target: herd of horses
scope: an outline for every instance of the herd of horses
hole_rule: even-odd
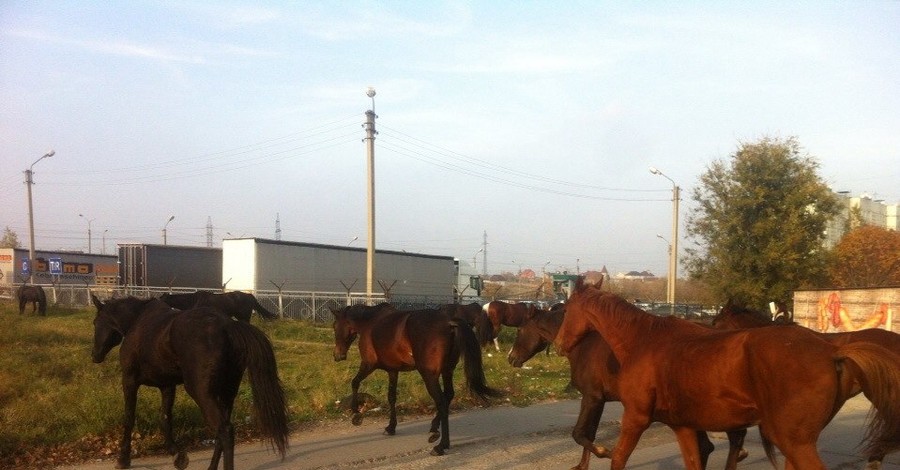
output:
[[[400,310],[387,303],[373,306],[355,305],[333,310],[334,361],[345,360],[355,341],[361,363],[351,382],[352,424],[362,423],[358,390],[362,381],[377,369],[387,371],[389,416],[384,434],[396,433],[397,374],[417,370],[436,408],[428,436],[434,455],[443,455],[450,445],[448,414],[454,395],[453,374],[461,359],[468,392],[486,402],[505,393],[486,384],[481,351],[492,346],[503,326],[518,328],[515,341],[506,358],[516,368],[552,345],[570,362],[571,382],[582,394],[581,408],[571,436],[582,449],[580,460],[572,469],[587,470],[592,456],[611,459],[611,469],[623,469],[644,431],[655,421],[673,429],[687,470],[704,469],[713,447],[706,432],[726,432],[730,443],[726,469],[734,469],[747,454],[742,445],[748,428],[757,425],[768,460],[776,466],[776,448],[784,456],[786,469],[825,469],[815,447],[819,435],[848,399],[862,392],[872,404],[863,451],[870,468],[879,468],[885,455],[900,449],[900,335],[881,329],[822,334],[794,324],[788,315],[773,321],[768,315],[727,303],[709,325],[646,313],[619,296],[578,279],[568,300],[547,310],[525,303],[453,304],[434,309]],[[265,318],[276,318],[249,295],[201,293],[146,299],[132,297],[103,301],[92,295],[96,310],[92,359],[99,364],[118,345],[125,405],[125,421],[116,468],[129,468],[137,389],[142,385],[160,389],[165,447],[179,470],[187,467],[188,457],[173,440],[171,418],[176,386],[181,384],[198,405],[216,440],[209,468],[234,469],[234,431],[230,414],[245,370],[249,375],[256,421],[274,449],[283,459],[288,445],[288,413],[271,342],[262,331],[249,323],[252,310]],[[594,441],[606,401],[621,401],[624,410],[618,440],[611,449]]]

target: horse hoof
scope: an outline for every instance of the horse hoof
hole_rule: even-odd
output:
[[[396,433],[395,429],[385,428],[383,434],[386,435],[392,436],[396,434]]]
[[[610,458],[610,455],[609,450],[602,446],[598,446],[594,445],[591,451],[596,457],[601,458]]]
[[[189,464],[189,459],[185,451],[179,451],[174,461],[173,465],[179,470],[183,470],[187,468]]]
[[[744,450],[746,449],[741,449],[738,454],[737,458],[737,462],[740,462],[744,460],[748,455],[748,451]]]
[[[444,455],[444,450],[442,446],[438,445],[433,448],[431,452],[431,455],[436,456],[440,456]]]
[[[116,469],[126,469],[130,468],[130,459],[128,460],[118,460],[115,466]]]
[[[361,414],[357,413],[355,413],[352,417],[351,421],[353,425],[358,426],[362,424],[363,419]]]
[[[433,443],[437,441],[440,437],[440,433],[436,432],[432,432],[429,436],[428,438],[428,442],[431,443]]]

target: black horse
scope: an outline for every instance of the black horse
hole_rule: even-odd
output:
[[[275,319],[279,316],[263,308],[253,294],[237,291],[233,291],[225,293],[215,293],[208,291],[198,291],[193,293],[177,294],[164,294],[159,298],[171,307],[183,310],[199,307],[212,307],[240,321],[249,322],[251,315],[254,310],[265,319]]]
[[[31,302],[33,308],[32,313],[38,312],[42,315],[46,315],[47,303],[46,295],[43,289],[40,285],[22,285],[17,291],[17,295],[19,306],[19,313],[23,315],[27,303]]]
[[[131,297],[103,302],[92,296],[97,312],[94,322],[94,341],[92,356],[94,363],[102,362],[110,350],[120,344],[120,362],[125,405],[124,428],[116,468],[129,468],[131,458],[131,441],[138,387],[144,385],[159,388],[162,396],[163,431],[167,453],[177,455],[174,465],[180,469],[187,467],[188,457],[173,443],[171,418],[176,386],[182,384],[200,408],[208,426],[215,433],[216,443],[209,469],[217,469],[220,458],[224,452],[224,469],[234,469],[234,428],[230,421],[234,401],[246,368],[249,372],[255,414],[264,434],[269,436],[272,447],[283,457],[288,443],[287,407],[271,343],[264,333],[252,325],[232,320],[215,309],[201,308],[177,311],[157,299],[144,300]]]

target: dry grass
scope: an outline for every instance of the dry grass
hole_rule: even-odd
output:
[[[93,330],[93,310],[67,310],[50,307],[46,317],[18,314],[11,302],[0,303],[0,432],[0,468],[49,467],[112,455],[117,449],[123,411],[117,349],[101,364],[93,364],[90,358]],[[354,350],[347,361],[334,362],[332,358],[333,339],[330,326],[315,326],[295,321],[259,322],[254,318],[254,323],[266,332],[274,343],[280,374],[290,406],[292,427],[297,428],[325,420],[346,419],[340,400],[350,394],[350,382],[359,363]],[[489,385],[509,391],[508,400],[517,406],[573,394],[563,391],[568,383],[568,363],[560,357],[539,355],[529,362],[530,370],[513,369],[506,363],[505,352],[483,357]],[[135,455],[160,451],[162,442],[159,432],[159,392],[143,386],[139,393],[134,445]],[[209,437],[196,404],[180,389],[173,413],[176,439],[194,446]],[[398,412],[402,414],[432,413],[432,403],[416,373],[400,374],[398,390]],[[234,420],[239,435],[245,438],[253,437],[255,431],[250,414],[252,399],[246,381],[235,403]],[[380,402],[386,399],[387,385],[386,374],[377,371],[362,383],[361,390]],[[481,404],[467,396],[459,376],[454,410]],[[513,331],[507,328],[500,339],[510,345]]]

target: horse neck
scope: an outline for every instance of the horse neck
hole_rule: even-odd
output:
[[[655,337],[659,335],[668,335],[672,332],[664,325],[667,319],[654,316],[624,302],[602,301],[598,307],[589,310],[588,318],[594,330],[596,330],[610,346],[620,363],[625,363],[632,352],[644,344],[655,341]]]
[[[544,315],[541,315],[539,322],[538,320],[539,331],[543,339],[551,343],[555,340],[564,319],[564,311],[551,311]]]

